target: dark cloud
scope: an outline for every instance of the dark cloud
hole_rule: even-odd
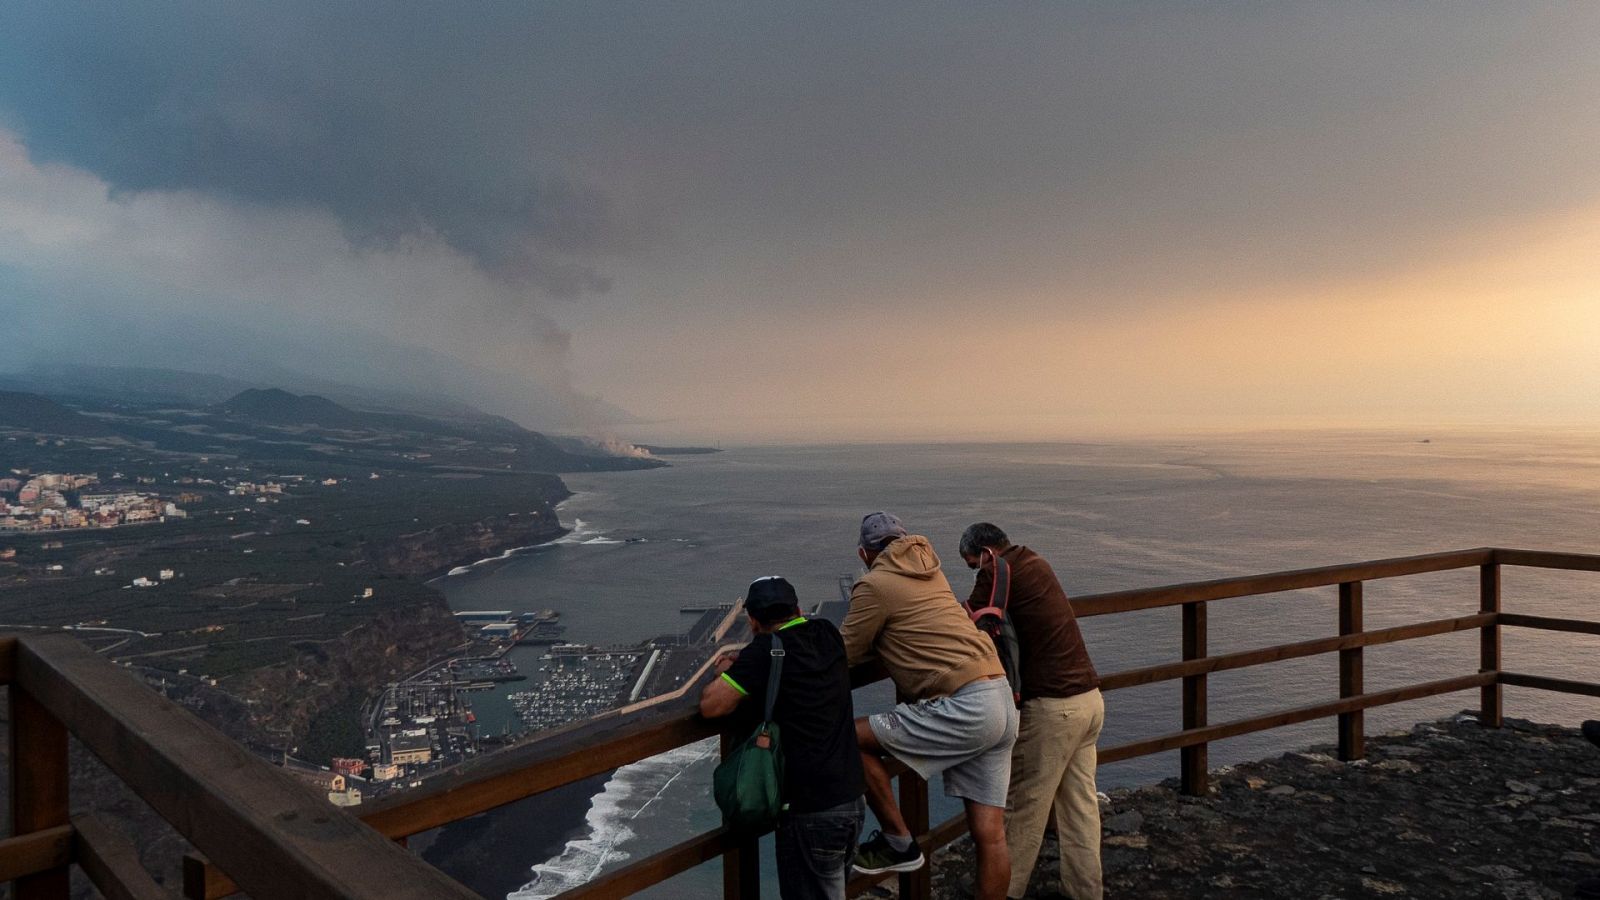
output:
[[[540,111],[551,86],[534,77],[514,44],[517,33],[534,38],[540,27],[537,14],[487,8],[465,15],[446,5],[379,7],[291,2],[257,7],[201,3],[139,8],[54,5],[7,9],[0,33],[0,105],[38,159],[63,161],[99,174],[117,191],[190,189],[269,205],[326,207],[363,241],[393,241],[415,233],[435,233],[498,274],[532,283],[562,298],[609,290],[610,282],[594,262],[644,241],[647,227],[602,187],[563,169],[540,134],[552,126]]]
[[[807,375],[836,371],[862,309],[896,307],[958,345],[983,302],[1049,322],[1169,316],[1235,294],[1313,305],[1324,286],[1449,263],[1531,223],[1558,222],[1600,202],[1600,7],[1318,3],[746,4],[328,3],[99,5],[0,5],[0,125],[23,138],[34,163],[58,162],[94,174],[123,201],[177,189],[217,204],[203,220],[284,249],[259,258],[207,244],[185,267],[224,255],[240,272],[181,285],[195,300],[294,325],[344,319],[501,373],[529,365],[570,395],[570,372],[601,378],[610,392],[645,382],[681,409],[736,366],[738,348],[795,342]],[[310,254],[259,212],[335,217],[346,247],[319,261],[332,275],[300,278],[295,303],[282,302],[273,279]],[[138,223],[179,244],[208,229],[168,209],[139,208]],[[120,244],[88,243],[139,274],[162,260],[131,231]],[[35,279],[59,278],[36,269],[25,242],[10,264]],[[41,234],[53,234],[47,203],[27,202]],[[78,277],[93,282],[107,296],[121,285],[105,272]],[[86,221],[120,214],[80,199]],[[169,295],[156,283],[136,303]],[[550,302],[604,294],[603,303]]]
[[[996,288],[1063,271],[1086,293],[1171,288],[1203,266],[1219,281],[1343,272],[1393,263],[1417,234],[1588,202],[1597,189],[1579,177],[1600,162],[1589,133],[1600,92],[1590,40],[1600,23],[1594,7],[1509,8],[1287,4],[1058,4],[986,9],[809,4],[802,8],[732,4],[328,4],[297,0],[267,5],[197,3],[108,9],[59,4],[8,7],[0,34],[0,104],[37,154],[91,169],[119,189],[192,188],[264,203],[327,206],[367,241],[433,231],[501,276],[523,279],[561,297],[608,290],[616,265],[685,226],[739,257],[819,262],[839,242],[868,251],[847,267],[831,259],[811,296],[879,289],[879,282],[944,284],[960,273]]]

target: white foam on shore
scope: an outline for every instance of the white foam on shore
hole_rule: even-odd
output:
[[[636,836],[630,824],[663,797],[670,786],[693,764],[717,753],[717,738],[709,738],[618,769],[606,783],[603,791],[594,797],[586,817],[586,833],[568,842],[559,855],[532,867],[533,881],[507,895],[507,900],[546,900],[593,879],[608,865],[625,861],[630,855],[620,847]]]
[[[483,565],[505,560],[523,552],[549,546],[577,544],[584,545],[609,544],[619,544],[625,541],[606,538],[598,528],[594,528],[580,518],[575,518],[570,530],[559,538],[533,545],[510,548],[495,556],[485,558],[463,566],[458,566],[448,571],[442,578],[464,575]],[[556,507],[559,512],[561,504]]]
[[[575,518],[569,532],[561,537],[549,542],[548,545],[581,544],[591,544],[597,542],[609,542],[598,528],[594,528],[580,518]]]

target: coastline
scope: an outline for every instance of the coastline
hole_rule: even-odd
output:
[[[612,774],[608,772],[503,806],[474,817],[446,825],[429,834],[421,855],[425,860],[486,898],[503,898],[533,881],[533,866],[560,855],[569,841],[584,833],[593,797],[601,793]]]
[[[483,565],[510,559],[522,552],[551,545],[571,531],[563,526],[556,537],[536,544],[513,546],[496,555],[482,558],[469,563],[458,565],[441,574],[431,576],[425,580],[425,584],[433,584],[447,578],[466,574]]]
[[[575,528],[571,528],[560,522],[559,514],[563,506],[578,493],[568,490],[568,495],[553,506],[551,511],[556,520],[556,525],[551,527],[548,537],[536,543],[528,544],[521,544],[502,549],[496,554],[479,558],[471,562],[460,563],[441,573],[430,575],[423,580],[425,584],[432,585],[447,578],[468,574],[475,569],[488,564],[508,560],[523,552],[553,545],[574,532]]]

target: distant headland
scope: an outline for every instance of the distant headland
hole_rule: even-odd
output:
[[[635,444],[638,448],[646,451],[654,456],[689,455],[700,455],[713,454],[722,452],[720,447],[680,446],[663,446],[643,444]]]

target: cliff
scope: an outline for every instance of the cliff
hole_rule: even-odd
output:
[[[386,684],[404,677],[463,644],[466,637],[441,596],[432,595],[434,602],[415,602],[377,614],[365,625],[345,635],[335,643],[306,646],[294,662],[255,670],[233,684],[231,692],[249,704],[257,739],[277,744],[287,737],[309,761],[325,766],[328,761],[307,745],[314,724],[323,712],[377,695]],[[341,755],[355,755],[360,746],[338,748]],[[359,729],[359,719],[352,715],[348,724]]]
[[[554,510],[554,503],[571,495],[562,486],[561,493],[547,506],[540,510],[489,517],[470,522],[441,524],[421,531],[398,535],[364,545],[361,550],[364,561],[380,573],[426,580],[443,574],[453,567],[498,555],[506,550],[545,543],[566,533]]]

